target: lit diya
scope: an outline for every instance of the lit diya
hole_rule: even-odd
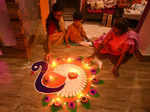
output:
[[[44,93],[48,93],[50,94],[46,96],[43,101],[43,105],[48,104],[48,106],[50,105],[52,110],[58,110],[61,108],[67,109],[66,106],[68,106],[68,109],[75,112],[79,102],[80,103],[87,109],[88,109],[90,108],[89,95],[92,96],[97,97],[98,95],[97,91],[93,88],[91,88],[92,83],[93,84],[99,84],[100,80],[97,79],[96,76],[100,70],[98,64],[92,61],[92,59],[88,59],[81,57],[77,57],[79,58],[62,58],[64,59],[59,58],[52,60],[48,63],[42,62],[35,63],[32,67],[32,71],[37,71],[40,67],[42,68],[40,73],[35,82],[35,86],[37,91]]]
[[[42,83],[48,87],[55,88],[60,86],[65,83],[66,77],[63,76],[57,73],[53,72],[47,72],[43,78],[42,82],[44,82]]]
[[[70,80],[75,79],[78,77],[78,74],[74,72],[69,72],[68,75],[69,79],[72,79]]]

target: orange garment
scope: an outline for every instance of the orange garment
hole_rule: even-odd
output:
[[[139,36],[136,32],[132,31],[129,31],[124,34],[119,36],[115,35],[115,34],[112,29],[105,35],[101,36],[96,40],[94,41],[94,45],[97,49],[100,45],[103,45],[103,47],[100,51],[101,54],[107,54],[116,55],[120,55],[126,52],[130,52],[128,53],[132,54],[134,53],[136,49],[138,49],[139,44],[138,39],[139,41]]]
[[[65,30],[63,16],[59,22],[60,31],[58,31],[56,24],[51,20],[49,23],[48,29],[48,33],[49,43],[47,43],[53,46],[61,45],[64,41]]]
[[[110,40],[108,42],[106,46],[108,47],[104,47],[101,51],[101,53],[109,53],[110,52],[114,55],[120,55],[123,51],[124,53],[125,47],[126,44],[125,44],[127,40],[127,36],[126,35],[118,36],[116,36],[112,31],[112,35],[110,36],[112,36]]]
[[[43,26],[45,34],[46,32],[46,20],[48,16],[50,10],[49,7],[49,0],[40,0],[40,7],[41,15],[41,19]]]
[[[66,45],[67,43],[68,45],[70,39],[71,42],[78,43],[82,41],[83,41],[86,36],[86,34],[83,28],[82,24],[80,24],[77,26],[76,24],[72,23],[68,28],[65,38]]]

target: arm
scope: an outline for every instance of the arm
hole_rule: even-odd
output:
[[[122,62],[125,57],[125,53],[121,54],[116,65],[115,64],[112,70],[112,72],[116,78],[117,77],[120,75],[118,71],[120,66]]]
[[[69,27],[65,36],[65,39],[66,45],[69,45],[69,38],[71,33],[70,28],[71,27]]]
[[[115,66],[115,67],[117,70],[120,66],[122,62],[125,57],[125,53],[122,53],[119,58],[116,65]]]
[[[104,45],[106,45],[112,38],[113,33],[111,29],[105,36],[105,37],[102,43]]]
[[[63,17],[62,16],[59,22],[60,30],[65,33],[65,25]]]
[[[81,36],[88,41],[90,41],[87,36],[85,31],[81,23],[80,28]]]
[[[47,44],[48,42],[48,52],[50,52],[51,46],[52,35],[56,32],[56,28],[55,24],[51,21],[49,21],[49,24],[47,26],[48,40]]]
[[[131,45],[127,43],[125,43],[122,49],[122,52],[115,66],[117,68],[119,68],[123,61],[127,52],[129,52],[129,51],[131,47]]]

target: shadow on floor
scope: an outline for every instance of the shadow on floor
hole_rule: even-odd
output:
[[[26,57],[25,52],[25,50],[21,49],[17,49],[13,47],[3,47],[2,50],[3,54],[4,55],[0,56],[0,58],[25,58]]]

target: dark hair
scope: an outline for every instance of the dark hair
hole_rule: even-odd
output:
[[[76,20],[82,20],[83,17],[81,13],[76,11],[76,12],[73,13],[73,19]]]
[[[116,18],[114,25],[112,26],[120,30],[120,34],[123,34],[127,32],[128,30],[128,25],[129,27],[128,21],[124,18],[118,18],[117,20]]]
[[[46,21],[46,26],[47,32],[48,34],[48,29],[50,22],[54,22],[59,32],[60,28],[59,25],[59,21],[55,19],[54,14],[52,13],[59,11],[63,11],[63,7],[59,4],[55,3],[52,7],[52,10],[48,16],[47,20]]]
[[[63,6],[61,4],[55,3],[52,7],[52,12],[63,11]]]

